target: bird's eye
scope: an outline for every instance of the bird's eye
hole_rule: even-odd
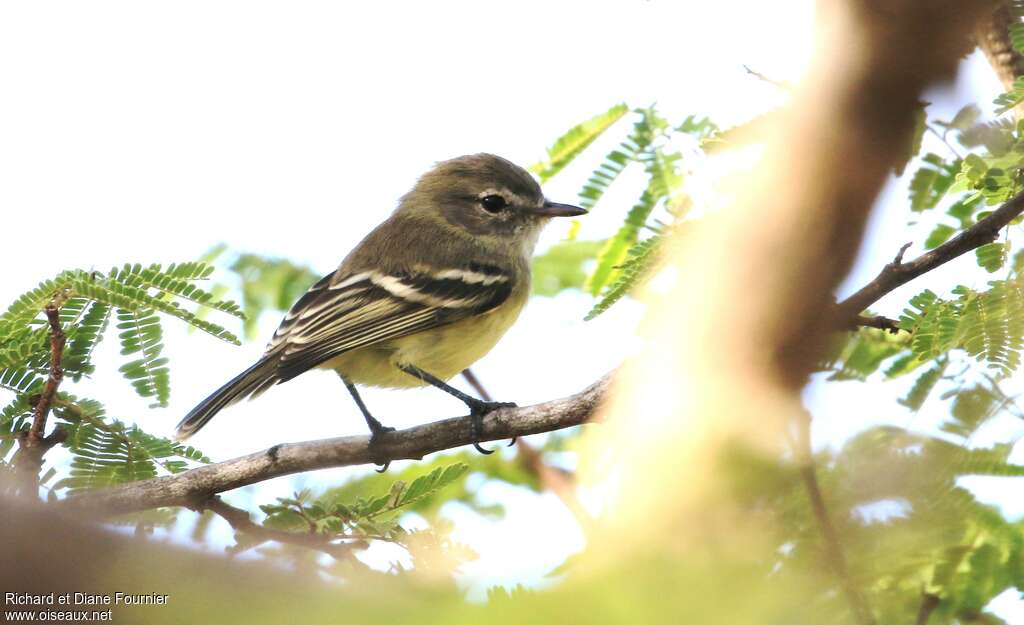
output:
[[[505,198],[500,195],[493,194],[491,195],[487,195],[480,199],[480,202],[483,209],[491,213],[497,213],[503,210],[507,205]]]

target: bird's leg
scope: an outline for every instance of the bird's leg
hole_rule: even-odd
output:
[[[355,386],[351,382],[342,377],[343,382],[353,398],[364,418],[371,432],[369,446],[372,449],[383,433],[394,431],[395,428],[382,425],[380,421],[373,417],[362,400]],[[386,471],[390,464],[390,461],[378,462],[374,463],[381,467],[377,472],[382,473]]]
[[[465,403],[469,409],[473,428],[473,434],[474,440],[473,445],[481,454],[491,454],[495,450],[487,450],[479,444],[482,433],[483,417],[497,409],[507,407],[515,407],[516,404],[509,402],[498,402],[481,400],[460,391],[434,376],[413,365],[407,364],[399,364],[398,367],[403,371],[457,398]]]
[[[482,400],[487,401],[493,401],[491,396],[470,368],[468,368],[462,371],[462,375]],[[515,445],[518,439],[518,437],[513,436],[506,446],[511,447]]]

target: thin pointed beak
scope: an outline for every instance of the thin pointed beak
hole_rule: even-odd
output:
[[[546,201],[542,206],[534,210],[534,214],[541,216],[551,217],[566,216],[578,216],[586,214],[588,210],[572,205]]]

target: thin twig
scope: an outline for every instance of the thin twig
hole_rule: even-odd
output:
[[[773,79],[759,72],[754,70],[746,64],[741,65],[747,73],[755,78],[772,85],[784,91],[790,91],[793,89],[792,85],[786,82]]]
[[[990,214],[948,241],[909,262],[902,262],[902,253],[906,246],[901,251],[893,262],[885,266],[873,280],[842,302],[837,305],[838,319],[843,320],[853,319],[867,308],[892,291],[918,277],[970,251],[996,240],[1001,229],[1024,212],[1024,192],[1012,198]]]
[[[941,133],[937,132],[931,125],[925,123],[925,129],[936,137],[946,146],[956,159],[962,158],[960,154],[948,140],[946,136],[948,131]]]
[[[196,506],[215,494],[280,476],[323,468],[378,463],[382,460],[419,459],[428,454],[473,443],[475,438],[470,416],[462,416],[381,434],[370,449],[370,436],[354,436],[276,445],[266,450],[219,463],[202,466],[171,476],[164,476],[82,494],[54,504],[70,510],[106,515],[137,511],[166,506]],[[611,373],[575,395],[532,406],[502,408],[489,413],[484,419],[480,441],[500,440],[572,427],[590,421],[610,384]]]
[[[891,264],[898,266],[902,265],[904,256],[907,250],[912,246],[912,242],[908,242],[901,246],[893,260]]]
[[[493,401],[493,398],[482,384],[475,374],[471,369],[467,368],[462,373],[462,375],[482,400],[486,401]]]
[[[239,551],[251,549],[269,541],[299,546],[320,551],[338,559],[349,557],[355,549],[365,548],[367,539],[392,541],[386,537],[370,536],[321,535],[313,533],[299,533],[277,530],[254,523],[247,511],[230,505],[214,495],[193,509],[200,512],[206,510],[210,511],[225,519],[235,531],[244,534],[254,541],[246,544]],[[338,544],[336,540],[352,541]]]
[[[870,327],[885,330],[896,335],[901,329],[897,320],[892,319],[882,316],[872,316],[858,315],[854,321],[855,326]]]
[[[862,625],[874,625],[875,619],[866,600],[855,584],[849,572],[839,535],[829,515],[819,484],[811,446],[810,431],[811,415],[805,412],[798,417],[797,437],[793,442],[795,447],[794,452],[800,464],[800,474],[805,486],[815,518],[824,541],[826,558],[835,575],[838,579],[858,622]]]

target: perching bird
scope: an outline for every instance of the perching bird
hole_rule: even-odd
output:
[[[475,154],[444,161],[422,176],[390,216],[357,245],[336,270],[312,286],[290,309],[259,361],[214,392],[193,409],[178,425],[177,436],[180,441],[194,434],[225,407],[243,398],[256,396],[315,367],[333,369],[340,375],[371,430],[371,446],[387,428],[370,414],[356,390],[356,385],[395,387],[435,386],[466,402],[473,419],[475,441],[479,442],[483,415],[507,404],[478,400],[444,383],[485,355],[516,320],[530,293],[531,258],[539,233],[551,217],[584,215],[583,208],[546,201],[539,185],[527,171],[504,159],[490,154]]]

